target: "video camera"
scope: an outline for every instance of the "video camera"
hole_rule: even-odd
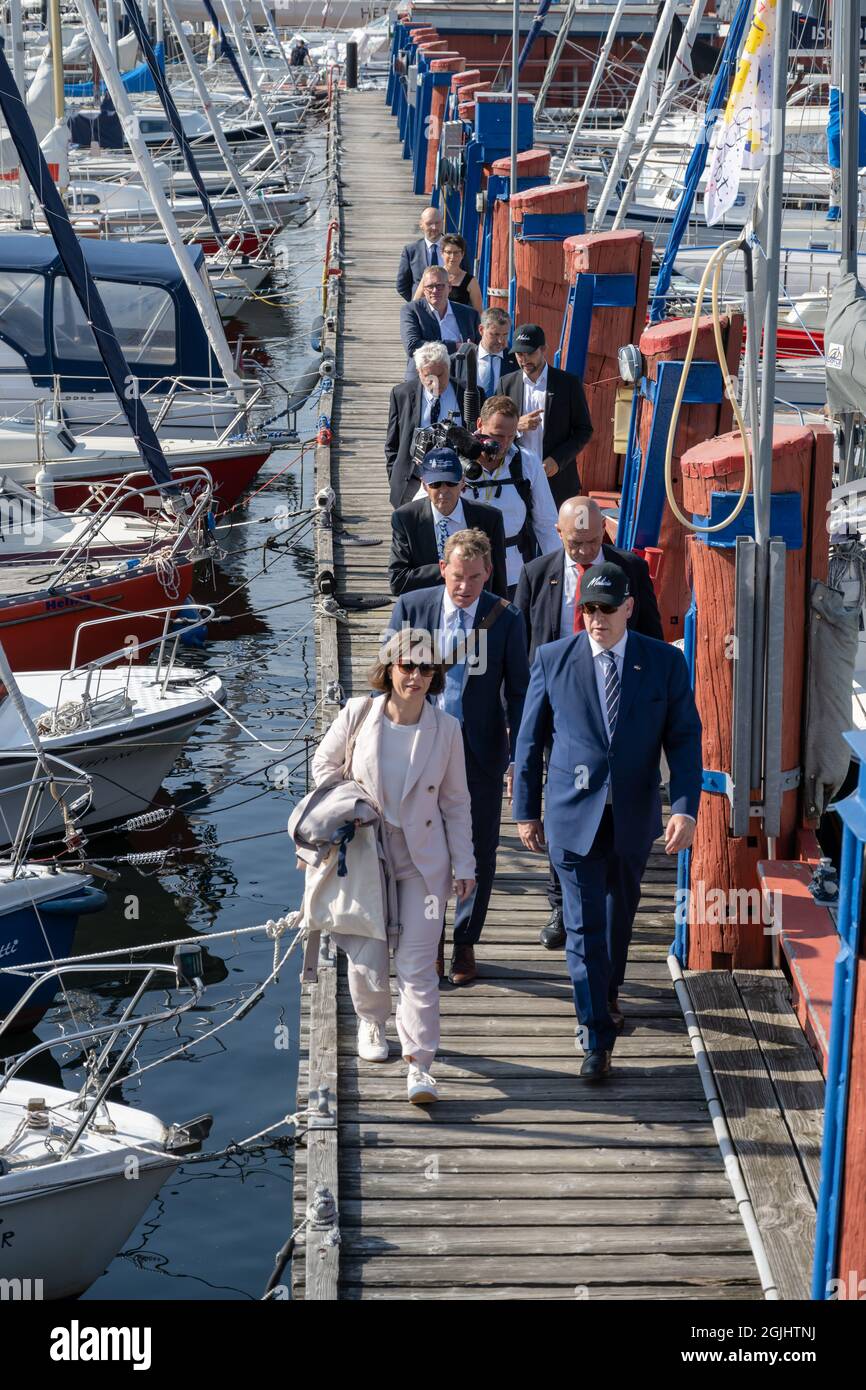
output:
[[[433,425],[416,429],[413,437],[412,452],[413,467],[419,474],[425,455],[433,449],[445,447],[452,449],[460,456],[467,481],[474,481],[481,476],[482,469],[479,460],[484,456],[494,458],[499,448],[498,443],[482,435],[472,433],[461,424],[450,421],[443,421]]]

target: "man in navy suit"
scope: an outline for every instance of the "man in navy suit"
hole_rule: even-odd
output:
[[[558,550],[528,562],[520,576],[513,600],[525,619],[531,663],[538,647],[584,628],[584,618],[577,596],[581,575],[592,565],[607,562],[616,564],[625,572],[633,605],[627,627],[652,638],[663,640],[661,621],[647,564],[639,555],[618,549],[604,541],[604,516],[597,503],[589,497],[578,496],[566,500],[559,509],[557,529],[562,545]],[[566,943],[561,890],[555,870],[551,864],[547,891],[552,913],[540,934],[540,943],[550,950],[562,949]]]
[[[499,835],[504,773],[510,785],[515,746],[529,675],[522,615],[505,599],[496,597],[484,588],[492,572],[490,541],[484,532],[472,529],[452,534],[445,543],[440,569],[445,584],[402,594],[393,611],[390,630],[398,631],[405,626],[426,631],[446,659],[446,684],[439,704],[462,723],[476,868],[476,891],[456,908],[454,922],[454,947],[449,978],[454,985],[465,985],[477,975],[474,949],[484,924],[494,878]]]
[[[429,267],[422,275],[422,295],[403,306],[400,313],[400,326],[401,338],[408,357],[405,379],[410,380],[416,376],[416,369],[412,354],[425,342],[443,341],[450,355],[455,353],[463,342],[477,342],[479,335],[479,316],[476,309],[449,301],[448,273],[443,267]]]
[[[542,852],[546,844],[562,885],[567,944],[566,955],[585,1055],[580,1076],[595,1082],[609,1073],[612,1047],[623,1022],[617,1003],[644,872],[653,841],[662,831],[659,766],[662,749],[669,763],[671,813],[665,833],[665,852],[672,854],[691,845],[699,804],[702,776],[701,727],[684,658],[678,649],[627,629],[633,605],[624,571],[607,562],[593,566],[582,576],[579,594],[587,629],[537,649],[516,748],[513,811],[522,843],[531,851]],[[541,816],[544,752],[552,737],[545,795],[544,827]]]
[[[402,249],[396,284],[397,292],[405,301],[409,302],[424,270],[429,266],[442,265],[440,242],[444,228],[443,215],[439,208],[428,207],[421,214],[418,225],[422,235],[420,239],[406,245]]]
[[[479,389],[487,397],[499,394],[501,380],[517,369],[516,357],[507,349],[511,330],[511,321],[507,312],[501,308],[491,307],[481,312],[479,324],[480,339],[477,354],[477,380]],[[460,390],[466,388],[466,359],[461,353],[453,358],[452,371]]]

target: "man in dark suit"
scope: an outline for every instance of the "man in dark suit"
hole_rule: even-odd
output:
[[[406,244],[402,249],[396,284],[397,292],[405,301],[409,302],[424,270],[431,265],[442,265],[440,241],[444,230],[443,215],[439,208],[428,207],[421,214],[418,225],[422,234],[419,240]]]
[[[520,369],[502,379],[501,390],[513,400],[521,414],[519,425],[521,444],[530,448],[540,457],[557,506],[580,491],[580,480],[575,459],[593,435],[592,422],[580,378],[572,374],[547,365],[545,334],[539,325],[528,324],[520,327],[514,337],[513,350]]]
[[[398,631],[405,626],[429,632],[438,650],[446,657],[446,684],[439,703],[462,722],[476,867],[475,892],[455,909],[454,946],[449,978],[454,985],[465,985],[477,976],[474,948],[483,928],[493,883],[498,845],[504,773],[510,773],[529,675],[523,620],[513,605],[485,590],[493,569],[489,539],[482,531],[467,530],[448,537],[440,566],[444,584],[409,592],[399,598],[391,616],[391,629]]]
[[[451,360],[446,346],[438,342],[423,343],[415,354],[417,374],[414,380],[401,383],[391,391],[385,446],[385,457],[392,507],[399,507],[415,499],[420,483],[420,466],[413,461],[413,443],[416,430],[452,420],[463,425],[463,392],[459,390],[450,375]]]
[[[395,510],[391,516],[392,536],[389,575],[391,592],[395,595],[443,583],[440,564],[448,537],[456,532],[475,528],[487,534],[491,545],[493,569],[488,587],[496,596],[507,597],[505,538],[502,514],[495,507],[463,499],[465,483],[462,466],[455,451],[447,447],[430,451],[424,458],[421,470],[421,484],[426,495]]]
[[[500,393],[500,384],[503,378],[517,369],[517,360],[507,348],[511,329],[511,321],[507,312],[499,308],[488,308],[480,314],[480,340],[477,352],[477,379],[479,388],[487,398]],[[453,358],[452,372],[460,389],[466,389],[466,361],[464,356],[458,355]]]
[[[654,591],[646,562],[633,552],[622,551],[604,541],[604,517],[597,503],[588,497],[575,497],[565,501],[559,511],[557,530],[563,545],[560,550],[531,561],[522,571],[513,601],[524,616],[531,662],[538,647],[584,629],[583,613],[577,597],[581,575],[591,566],[607,562],[617,564],[625,573],[633,605],[627,624],[629,629],[663,641],[663,631]],[[562,889],[552,862],[549,868],[548,892],[551,914],[540,934],[540,943],[550,950],[561,949],[566,943],[562,904]]]
[[[665,851],[671,855],[691,845],[700,800],[702,776],[701,727],[683,654],[676,648],[627,629],[633,606],[624,572],[608,562],[590,568],[582,577],[579,596],[587,628],[537,648],[516,748],[513,813],[523,845],[532,852],[544,852],[545,840],[562,884],[567,944],[566,953],[584,1057],[580,1076],[596,1082],[608,1074],[613,1043],[624,1022],[617,1003],[644,872],[653,841],[662,831],[658,765],[663,750],[669,763],[671,813],[665,833]],[[552,732],[542,824],[541,814],[544,755]]]
[[[400,318],[401,339],[407,353],[406,381],[413,379],[417,373],[412,355],[425,342],[444,342],[450,355],[455,353],[463,342],[477,342],[479,335],[479,314],[469,306],[453,303],[449,299],[448,272],[442,267],[429,267],[422,275],[422,295],[401,307]]]

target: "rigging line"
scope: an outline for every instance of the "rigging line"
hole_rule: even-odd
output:
[[[215,941],[251,935],[258,932],[267,932],[269,927],[276,929],[279,922],[288,922],[288,917],[297,916],[297,912],[290,912],[277,919],[255,925],[223,929],[217,932],[205,931],[192,936],[156,942],[143,943],[80,955],[29,963],[13,967],[0,967],[0,975],[70,965],[77,965],[120,957],[143,954],[147,952],[191,945],[206,946]]]

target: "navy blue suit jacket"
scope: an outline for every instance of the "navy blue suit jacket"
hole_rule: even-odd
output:
[[[647,853],[662,829],[659,763],[663,748],[670,768],[670,811],[697,816],[702,780],[701,725],[682,652],[666,643],[629,630],[624,656],[620,701],[613,739],[609,742],[600,705],[589,638],[584,632],[537,648],[516,749],[513,810],[515,821],[541,820],[544,749],[552,734],[545,798],[545,837],[551,846],[585,855],[590,849],[604,810],[606,781],[610,775],[616,851],[636,855]]]
[[[413,300],[402,307],[400,313],[400,326],[401,338],[408,357],[408,361],[405,375],[407,380],[414,379],[418,375],[411,355],[425,342],[442,341],[439,316],[427,306],[426,300]],[[451,302],[450,306],[457,322],[462,341],[478,342],[480,334],[479,313],[470,307]],[[449,353],[453,355],[458,345],[456,341],[444,340]]]
[[[467,643],[470,667],[463,692],[463,727],[465,742],[478,764],[493,777],[500,779],[513,759],[529,678],[525,633],[522,615],[510,603],[490,628],[478,635],[477,644]],[[402,594],[393,610],[390,625],[392,631],[400,631],[405,625],[428,632],[437,645],[442,619],[444,585],[435,586]],[[484,590],[479,598],[475,616],[475,628],[500,599]],[[504,690],[505,710],[501,697]]]
[[[402,250],[396,282],[397,293],[406,301],[410,301],[423,272],[428,266],[426,238],[421,238],[404,246]]]

